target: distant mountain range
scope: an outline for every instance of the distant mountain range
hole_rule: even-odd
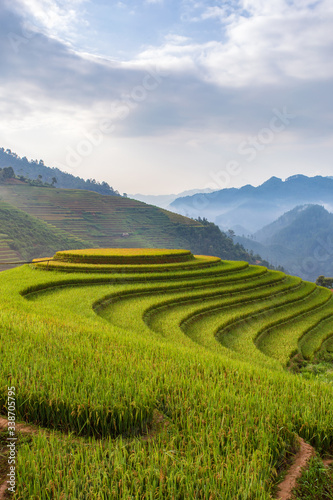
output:
[[[153,195],[131,194],[127,195],[131,198],[166,209],[173,209],[170,206],[172,202],[178,198],[189,196],[200,193],[209,193],[213,191],[210,189],[195,189],[191,190],[188,190],[178,194],[160,195]]]
[[[323,206],[307,204],[309,205],[298,206],[281,216],[277,220],[254,233],[250,238],[240,237],[234,237],[235,241],[241,244],[248,250],[261,255],[275,265],[280,264],[290,273],[314,282],[319,275],[333,276],[333,214],[328,212]]]
[[[99,182],[94,179],[85,180],[81,178],[68,173],[64,172],[57,168],[53,168],[46,166],[42,160],[29,160],[25,157],[20,157],[9,149],[0,148],[0,168],[12,167],[16,175],[31,179],[37,179],[40,175],[43,182],[51,184],[56,179],[55,183],[58,188],[79,189],[93,191],[105,195],[115,195],[119,196],[119,192],[115,190],[105,181]]]
[[[180,214],[195,218],[204,217],[216,223],[222,230],[232,229],[239,235],[246,235],[254,233],[266,225],[271,223],[286,212],[299,205],[308,204],[320,204],[333,211],[333,178],[320,176],[312,177],[301,175],[295,175],[284,181],[274,176],[258,187],[247,185],[241,188],[231,188],[204,194],[199,194],[178,198],[171,203],[170,208]]]

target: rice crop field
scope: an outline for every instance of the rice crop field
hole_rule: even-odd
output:
[[[105,196],[89,191],[67,189],[45,188],[34,187],[26,185],[7,185],[2,188],[3,197],[7,202],[33,216],[86,241],[95,247],[142,247],[181,248],[184,242],[177,232],[175,228],[202,227],[198,221],[134,200],[117,196]]]
[[[0,261],[3,262],[16,262],[22,260],[22,258],[20,254],[16,251],[11,248],[10,245],[13,241],[5,234],[0,234]],[[0,270],[4,269],[0,265]],[[6,266],[6,269],[8,269],[8,266]]]
[[[194,256],[188,251],[171,251],[162,248],[154,251],[150,249],[105,249],[58,252],[48,263],[38,262],[0,273],[1,298],[0,319],[1,350],[0,399],[2,417],[8,416],[8,388],[15,388],[15,408],[17,421],[36,426],[34,432],[17,434],[16,489],[10,496],[16,500],[59,499],[180,499],[268,500],[276,498],[276,489],[287,459],[296,450],[298,437],[302,437],[321,454],[333,454],[333,385],[317,380],[309,380],[285,370],[289,360],[297,352],[309,359],[322,350],[333,351],[332,292],[295,277],[244,262],[222,261],[215,257]],[[1,481],[5,480],[5,469],[1,467]]]

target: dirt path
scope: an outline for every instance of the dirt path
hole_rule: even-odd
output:
[[[17,433],[18,432],[25,434],[35,434],[39,431],[37,427],[29,426],[30,425],[16,423],[15,429]],[[0,489],[0,500],[4,500],[10,497],[6,494],[7,490],[7,481],[6,481],[1,484]],[[7,430],[8,426],[8,420],[2,417],[0,417],[0,431],[2,431]],[[7,459],[5,456],[5,460],[7,461]],[[7,466],[8,468],[8,463]]]
[[[31,426],[24,424],[20,424],[16,423],[15,427],[16,431],[23,433],[35,434],[38,432],[38,428],[33,426]],[[0,417],[0,431],[5,430],[8,428],[8,420],[2,417]]]
[[[302,438],[299,438],[300,448],[295,457],[295,461],[288,471],[286,476],[279,486],[276,498],[278,500],[292,500],[291,493],[296,484],[297,480],[301,475],[303,470],[307,465],[311,457],[315,455],[315,451],[313,447],[305,442]],[[160,431],[162,426],[167,425],[162,414],[156,414],[154,421],[154,430],[142,439],[149,440],[155,437],[156,432]],[[35,434],[38,432],[38,428],[24,424],[16,424],[16,431],[25,434]],[[4,500],[9,497],[6,495],[7,487],[7,481],[0,485],[0,500]],[[7,419],[0,417],[0,431],[6,430],[8,423]],[[323,460],[324,465],[327,466],[333,463],[333,459]]]
[[[291,493],[293,489],[296,485],[297,480],[301,475],[303,470],[307,465],[311,457],[315,455],[315,451],[313,447],[305,442],[302,438],[299,438],[300,448],[295,457],[295,460],[293,464],[290,468],[285,478],[279,486],[278,492],[276,498],[280,500],[291,500]]]

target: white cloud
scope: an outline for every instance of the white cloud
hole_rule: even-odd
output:
[[[56,38],[66,42],[75,39],[77,26],[87,25],[87,21],[83,18],[82,11],[82,5],[89,0],[14,0],[13,5],[17,12],[24,16],[28,19],[30,25],[32,19],[35,26],[41,32],[52,38]]]
[[[333,5],[324,0],[312,5],[306,0],[265,2],[258,0],[232,2],[228,8],[208,8],[210,1],[186,3],[202,25],[187,23],[170,22],[169,33],[158,47],[150,38],[144,50],[127,62],[116,62],[91,54],[86,46],[75,52],[67,43],[83,21],[84,1],[66,1],[46,0],[16,0],[15,16],[0,4],[0,64],[0,106],[2,143],[25,155],[23,146],[46,158],[51,150],[58,162],[63,163],[67,146],[74,147],[105,119],[114,120],[115,131],[104,137],[100,155],[106,170],[110,164],[110,148],[119,147],[119,153],[112,153],[112,164],[126,165],[127,171],[133,173],[133,183],[138,181],[138,161],[142,161],[142,173],[147,168],[156,169],[156,182],[163,178],[161,172],[174,162],[175,177],[186,168],[192,169],[198,184],[207,165],[215,165],[217,170],[229,160],[234,159],[238,144],[267,126],[272,115],[272,108],[286,109],[297,116],[291,125],[260,157],[263,179],[269,177],[263,171],[285,163],[287,174],[295,173],[301,164],[330,165],[333,113],[331,95],[333,29]],[[37,35],[25,38],[16,52],[10,46],[6,33],[12,32],[22,36],[22,15],[40,27]],[[122,99],[129,99],[130,113],[118,121],[115,111]],[[129,174],[122,182],[124,191],[133,190],[128,185]],[[144,82],[149,83],[146,97],[142,87]],[[86,158],[87,173],[93,158]],[[161,78],[148,77],[150,70]],[[188,187],[184,174],[184,188]],[[293,172],[287,171],[292,164]],[[221,34],[218,38],[219,22]]]
[[[331,63],[331,55],[333,51],[333,4],[325,0],[312,3],[308,0],[296,0],[292,5],[284,0],[244,0],[238,3],[221,7],[207,7],[202,14],[202,19],[216,18],[220,20],[224,30],[224,40],[213,39],[200,44],[172,35],[159,47],[151,47],[141,53],[133,63],[145,61],[178,70],[182,67],[187,70],[195,66],[197,73],[204,80],[223,86],[241,87],[246,85],[267,84],[277,85],[289,79],[302,80],[321,80],[333,77],[333,67]]]
[[[190,39],[187,37],[175,34],[169,34],[165,36],[165,40],[171,43],[178,44],[182,44],[189,41]]]

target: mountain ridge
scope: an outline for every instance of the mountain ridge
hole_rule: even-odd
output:
[[[279,217],[277,220],[261,229],[248,238],[236,236],[235,240],[250,252],[257,252],[275,265],[280,264],[290,273],[299,276],[303,279],[315,281],[319,275],[333,275],[333,214],[329,212],[321,205],[308,204],[302,206],[298,206]]]
[[[309,204],[319,204],[333,209],[333,178],[320,176],[308,177],[301,173],[283,180],[273,176],[258,187],[247,185],[240,188],[226,188],[213,193],[201,194],[176,199],[170,206],[179,213],[194,217],[198,216],[205,217],[219,225],[222,230],[231,229],[235,226],[240,225],[246,228],[249,233],[253,233],[275,220],[281,215],[298,205]]]
[[[5,150],[2,146],[0,149],[0,168],[5,168],[12,167],[16,175],[26,177],[24,178],[37,179],[40,175],[44,182],[51,184],[53,179],[56,178],[56,184],[58,188],[77,189],[87,190],[97,192],[100,194],[120,196],[119,192],[115,190],[105,181],[99,182],[94,179],[85,180],[79,177],[63,171],[55,167],[49,167],[44,164],[43,160],[29,160],[25,157],[21,157],[9,149]]]

